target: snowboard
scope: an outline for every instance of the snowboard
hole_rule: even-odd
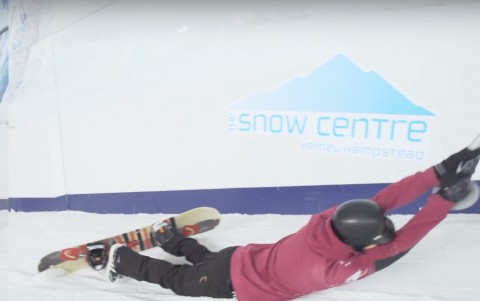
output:
[[[88,250],[88,246],[98,244],[103,244],[107,252],[113,244],[119,243],[124,244],[133,250],[138,252],[152,248],[156,246],[153,236],[152,227],[153,223],[140,228],[110,237],[71,247],[56,251],[46,255],[40,260],[37,271],[42,272],[52,268],[60,268],[68,272],[74,272],[91,266],[87,263]],[[215,208],[207,207],[198,207],[171,217],[164,220],[173,220],[175,225],[179,232],[186,236],[190,236],[205,232],[213,229],[219,224],[221,215]]]

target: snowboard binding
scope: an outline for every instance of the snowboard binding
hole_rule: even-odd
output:
[[[151,240],[155,242],[157,246],[161,246],[163,245],[172,239],[178,232],[176,228],[175,222],[176,221],[172,218],[165,220],[161,222],[156,223],[152,225],[152,234],[153,236]]]
[[[99,271],[105,268],[107,264],[108,260],[108,253],[107,255],[105,244],[101,242],[93,242],[95,243],[90,243],[86,245],[87,249],[87,255],[86,260],[88,263],[94,270]]]

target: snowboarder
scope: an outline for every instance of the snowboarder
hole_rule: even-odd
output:
[[[124,276],[157,284],[180,295],[191,296],[208,296],[216,298],[231,298],[236,296],[240,301],[269,301],[290,300],[306,294],[342,285],[368,276],[387,267],[411,250],[428,232],[442,221],[453,207],[469,198],[477,188],[470,180],[480,157],[480,141],[478,137],[470,146],[452,155],[435,166],[409,176],[384,188],[369,200],[360,199],[348,201],[338,206],[313,215],[307,224],[298,231],[273,244],[249,244],[245,246],[231,247],[213,253],[192,238],[187,238],[176,232],[168,222],[158,226],[156,236],[165,251],[176,256],[184,256],[193,264],[175,265],[163,260],[151,258],[137,253],[119,244],[110,249],[107,270],[112,281]],[[429,195],[426,205],[400,229],[396,231],[392,222],[384,213],[388,210],[394,209],[414,201],[437,186],[438,191]]]

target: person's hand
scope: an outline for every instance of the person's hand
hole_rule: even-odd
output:
[[[441,181],[445,175],[449,173],[461,173],[465,175],[470,176],[475,172],[475,169],[480,159],[480,134],[469,146],[443,160],[442,162],[434,166],[437,176]]]
[[[470,175],[465,174],[461,172],[460,173],[448,171],[442,176],[440,188],[436,193],[441,196],[445,199],[451,202],[456,203],[460,202],[466,198],[467,198],[474,188],[470,180]]]

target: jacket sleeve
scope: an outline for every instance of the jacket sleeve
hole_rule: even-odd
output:
[[[433,167],[432,167],[422,172],[418,172],[401,180],[400,181],[389,185],[377,193],[372,199],[374,201],[380,205],[385,211],[401,207],[417,199],[422,195],[432,189],[440,183],[435,173]]]
[[[364,271],[370,271],[369,274],[382,269],[396,261],[412,248],[446,217],[448,213],[454,205],[453,203],[448,201],[437,195],[432,194],[429,198],[427,203],[407,224],[397,231],[395,239],[390,243],[383,245],[379,245],[360,254],[351,258],[356,263],[353,265]]]

